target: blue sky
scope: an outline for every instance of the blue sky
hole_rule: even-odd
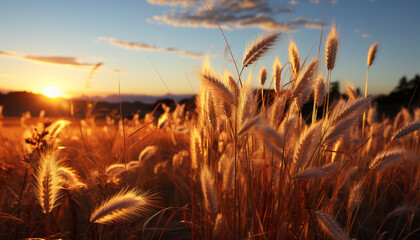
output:
[[[214,68],[222,75],[225,68],[234,73],[233,63],[226,60],[224,39],[200,0],[126,0],[116,1],[100,0],[58,1],[54,0],[36,1],[8,1],[0,0],[0,13],[0,89],[42,92],[45,87],[56,86],[68,96],[114,94],[118,92],[118,78],[121,82],[121,91],[125,94],[138,94],[161,95],[168,92],[152,65],[151,60],[173,94],[192,93],[200,88],[196,77],[207,55]],[[333,80],[339,80],[343,87],[346,81],[363,90],[366,71],[366,55],[371,44],[379,41],[379,51],[369,73],[369,92],[373,94],[390,92],[402,76],[412,77],[420,71],[420,1],[416,0],[334,0],[328,0],[322,49],[331,23],[336,22],[340,42],[336,66],[332,73]],[[246,46],[258,35],[278,31],[282,34],[276,46],[261,60],[249,69],[257,77],[260,67],[266,65],[270,70],[276,55],[283,64],[288,60],[288,46],[291,38],[296,42],[302,58],[317,56],[318,45],[309,53],[313,44],[319,40],[325,1],[309,0],[276,1],[264,0],[207,0],[223,27],[236,61],[240,63]],[[86,83],[92,69],[97,63],[102,63],[93,76],[86,88]],[[326,77],[324,63],[320,68]],[[189,84],[187,78],[192,82],[193,90]],[[321,61],[325,62],[321,51]],[[257,86],[256,77],[253,84]]]

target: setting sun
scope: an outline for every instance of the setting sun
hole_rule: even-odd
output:
[[[51,87],[47,87],[43,90],[42,94],[48,97],[53,98],[59,97],[63,97],[64,95],[57,87],[49,86]]]

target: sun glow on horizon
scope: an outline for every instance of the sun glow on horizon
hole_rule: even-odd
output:
[[[45,87],[42,93],[44,95],[50,98],[63,97],[64,97],[64,95],[57,87],[53,86],[47,86],[49,87]]]

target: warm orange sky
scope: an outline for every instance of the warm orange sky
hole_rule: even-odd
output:
[[[208,56],[215,69],[222,75],[225,68],[234,73],[233,64],[226,54],[225,43],[213,20],[199,0],[156,0],[140,1],[136,0],[118,1],[105,0],[101,1],[34,1],[0,1],[0,30],[2,34],[0,41],[0,90],[20,90],[43,92],[46,87],[55,86],[68,96],[113,94],[118,93],[118,82],[120,78],[122,94],[136,94],[163,95],[170,91],[174,94],[192,93],[198,90],[199,86],[196,76],[204,59]],[[370,94],[388,92],[394,88],[404,74],[410,79],[420,70],[420,2],[416,0],[395,1],[391,0],[356,0],[352,1],[328,0],[325,18],[326,27],[325,36],[331,23],[335,21],[340,37],[340,44],[336,66],[332,74],[333,80],[339,80],[343,87],[347,81],[363,89],[366,71],[366,55],[370,45],[375,42],[379,42],[378,56],[370,71],[369,84]],[[325,1],[316,0],[289,0],[285,1],[263,0],[210,0],[209,4],[224,29],[236,60],[240,63],[246,45],[258,35],[276,31],[282,32],[280,40],[274,49],[256,64],[256,72],[264,65],[270,67],[276,55],[283,64],[288,60],[287,50],[290,38],[296,42],[303,58],[316,56],[317,50],[310,52],[311,47],[319,40]],[[96,66],[96,72],[91,76],[92,69]],[[326,71],[322,64],[321,71]],[[161,77],[168,87],[163,84]]]

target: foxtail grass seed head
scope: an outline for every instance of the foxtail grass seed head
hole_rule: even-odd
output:
[[[43,213],[48,213],[52,211],[55,206],[59,205],[59,200],[61,196],[63,187],[63,179],[61,175],[59,170],[61,166],[62,160],[58,156],[58,151],[49,150],[42,154],[39,161],[34,174],[35,180],[34,190],[35,196],[39,203],[42,209]]]
[[[375,43],[371,45],[368,53],[367,60],[367,66],[370,67],[373,63],[376,56],[378,45],[378,43]]]
[[[150,211],[151,205],[154,201],[154,197],[152,194],[139,191],[135,189],[130,190],[124,189],[119,192],[105,201],[92,213],[90,218],[90,222],[94,223],[105,224],[111,224],[134,220],[138,217],[146,214]]]
[[[265,66],[261,68],[259,77],[260,83],[263,86],[265,84],[267,77],[267,69]]]
[[[298,76],[297,75],[300,71],[300,57],[299,52],[297,48],[296,43],[292,40],[290,40],[289,51],[289,57],[290,62],[292,65],[292,72],[294,76]]]
[[[278,95],[279,94],[280,88],[281,73],[282,69],[281,63],[278,58],[277,56],[273,64],[273,73],[275,85],[275,91]]]
[[[280,33],[274,33],[267,35],[264,37],[259,37],[249,46],[248,46],[243,59],[243,68],[244,68],[250,65],[261,57],[267,52],[269,48],[273,46],[280,35]]]
[[[325,51],[325,59],[327,68],[330,72],[333,69],[335,64],[338,47],[338,35],[337,35],[335,26],[333,25],[331,28],[330,32],[327,39]]]

